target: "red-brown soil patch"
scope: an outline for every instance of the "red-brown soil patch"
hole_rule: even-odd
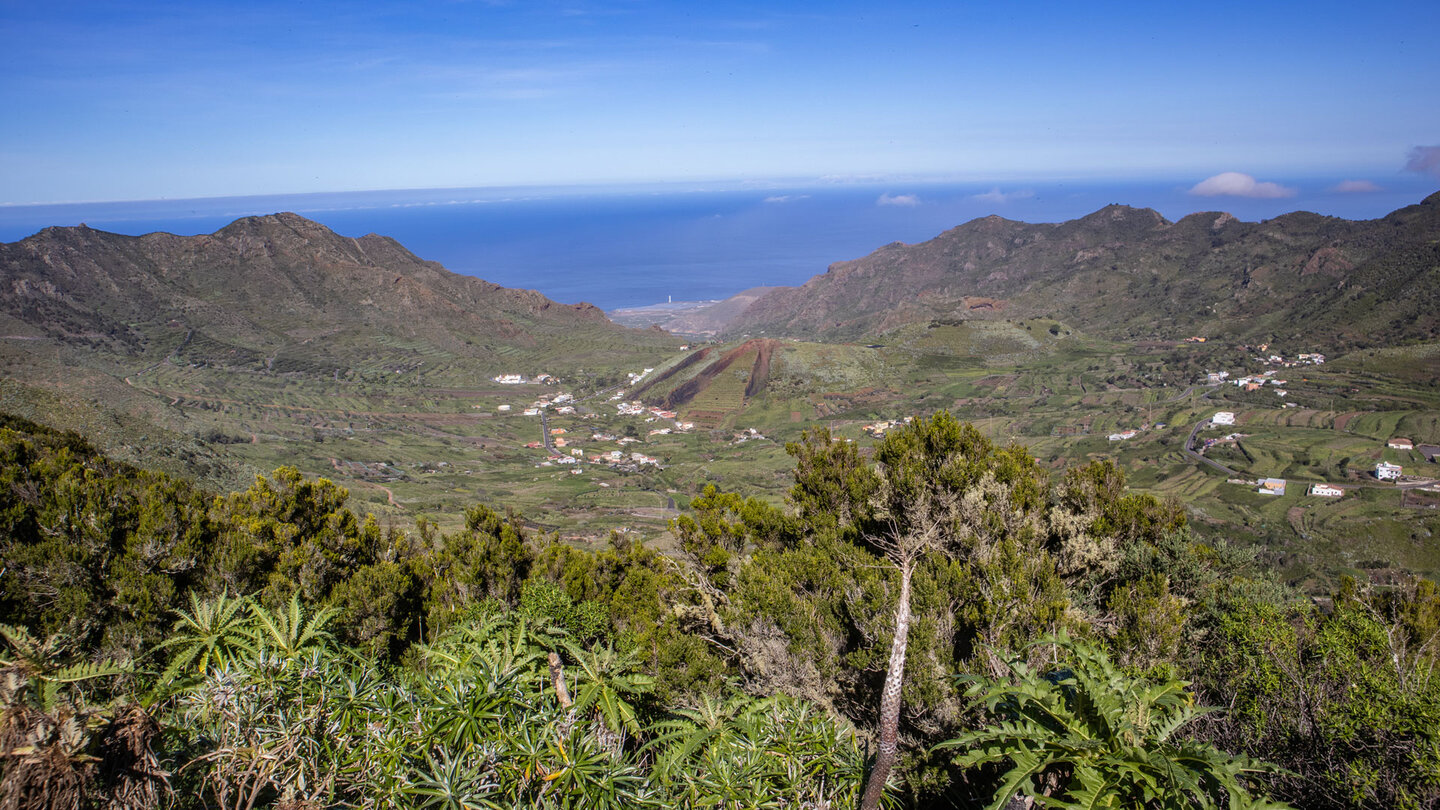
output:
[[[728,352],[718,360],[707,367],[694,377],[673,389],[663,400],[664,408],[673,410],[689,402],[708,387],[713,380],[740,359],[752,353],[755,355],[745,393],[747,398],[762,390],[768,377],[771,356],[778,342],[772,339],[755,339],[746,342]]]

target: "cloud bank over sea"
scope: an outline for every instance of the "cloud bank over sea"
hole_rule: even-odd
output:
[[[1198,183],[1190,190],[1191,195],[1208,197],[1227,196],[1260,199],[1278,199],[1296,196],[1296,190],[1273,182],[1263,182],[1250,175],[1237,172],[1225,172],[1213,176]]]

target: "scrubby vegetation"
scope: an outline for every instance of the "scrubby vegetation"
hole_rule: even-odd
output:
[[[1324,610],[1274,580],[1244,552],[1191,534],[1180,506],[1128,491],[1116,465],[1100,460],[1053,479],[1022,446],[999,446],[944,411],[887,434],[870,456],[818,429],[787,447],[796,467],[785,506],[708,487],[672,526],[680,548],[667,555],[617,534],[603,550],[583,550],[522,528],[519,518],[476,504],[453,532],[424,521],[405,531],[350,512],[345,489],[283,467],[244,490],[216,497],[182,480],[108,460],[78,437],[12,418],[0,425],[0,598],[5,649],[0,658],[0,807],[706,807],[1005,806],[1013,800],[1051,807],[1431,806],[1440,801],[1440,684],[1434,671],[1440,627],[1440,593],[1425,579],[1382,591],[1348,582]]]

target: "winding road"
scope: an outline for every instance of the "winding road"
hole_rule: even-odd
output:
[[[554,447],[552,441],[548,426],[548,407],[541,407],[540,411],[542,427],[542,440],[544,448],[548,455],[555,455],[557,451]]]

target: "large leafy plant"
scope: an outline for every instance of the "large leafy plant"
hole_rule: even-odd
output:
[[[675,805],[686,807],[756,808],[853,807],[858,803],[865,773],[863,756],[853,731],[810,705],[782,695],[761,700],[738,693],[726,701],[704,697],[694,708],[681,710],[653,727],[658,734],[648,747],[656,753],[655,774]]]
[[[954,762],[963,767],[1008,764],[989,807],[998,810],[1022,794],[1045,808],[1257,808],[1284,808],[1252,793],[1254,776],[1279,771],[1273,766],[1177,736],[1182,727],[1211,710],[1196,706],[1184,680],[1152,682],[1126,674],[1100,648],[1062,635],[1038,640],[1037,645],[1053,645],[1066,663],[1044,673],[1020,660],[1008,661],[1009,679],[969,678],[968,697],[980,703],[993,719],[992,724],[942,743],[938,748],[961,748]]]

